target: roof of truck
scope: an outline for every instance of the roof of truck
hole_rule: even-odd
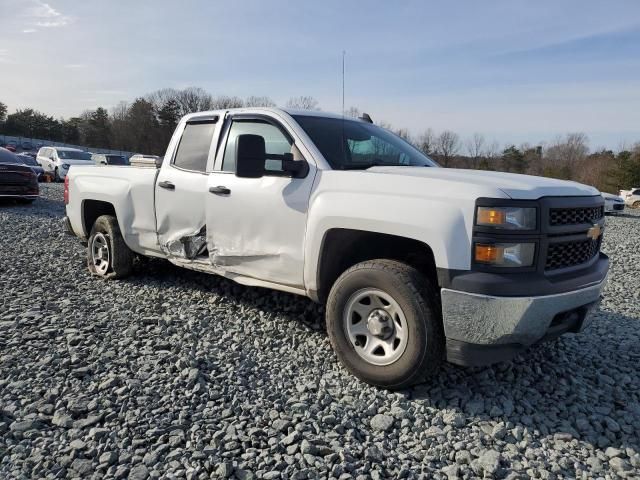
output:
[[[187,115],[190,118],[208,115],[222,115],[227,112],[232,113],[255,113],[266,112],[278,114],[284,113],[292,116],[299,115],[342,119],[343,115],[330,112],[311,110],[305,110],[284,108],[266,107],[243,107],[239,108],[236,108],[198,112]],[[356,121],[363,121],[359,119],[351,117],[345,117],[345,118]]]

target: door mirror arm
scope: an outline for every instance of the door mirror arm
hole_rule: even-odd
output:
[[[306,177],[309,171],[309,167],[308,163],[304,160],[293,160],[293,154],[289,153],[284,153],[286,154],[281,155],[282,161],[282,171],[291,173],[292,178],[302,178]]]

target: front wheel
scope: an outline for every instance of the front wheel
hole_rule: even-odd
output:
[[[102,215],[96,220],[92,228],[88,241],[87,261],[89,270],[92,274],[106,278],[111,278],[116,279],[126,277],[131,273],[133,266],[134,254],[125,243],[120,231],[116,218],[110,215]]]
[[[327,304],[326,313],[327,329],[331,343],[339,359],[351,373],[369,384],[390,389],[401,389],[422,381],[439,367],[444,357],[444,339],[438,295],[430,282],[416,269],[406,264],[390,260],[372,260],[357,264],[342,274],[332,287]]]
[[[640,209],[640,201],[636,201],[632,204],[632,208],[636,209]]]

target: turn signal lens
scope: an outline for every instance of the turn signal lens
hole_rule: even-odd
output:
[[[494,245],[490,245],[476,244],[475,249],[475,261],[482,263],[500,263],[504,257],[504,248],[500,246]]]
[[[535,258],[535,243],[497,243],[495,244],[475,244],[474,251],[475,262],[500,267],[523,267],[532,266]]]
[[[536,208],[530,207],[487,207],[481,206],[477,207],[476,226],[494,227],[499,229],[516,230],[536,230]]]
[[[506,214],[504,210],[491,208],[480,207],[478,210],[477,222],[481,225],[502,225],[506,223]]]

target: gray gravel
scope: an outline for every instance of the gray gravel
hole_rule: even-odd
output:
[[[0,204],[0,477],[209,478],[268,479],[339,478],[615,478],[640,477],[640,213],[609,218],[604,249],[613,257],[606,300],[588,332],[534,348],[513,361],[488,368],[466,369],[447,366],[430,382],[401,393],[388,393],[360,383],[339,366],[322,329],[322,310],[311,302],[291,295],[237,285],[224,279],[175,268],[164,261],[141,261],[136,276],[123,281],[104,281],[88,276],[83,245],[61,231],[62,185],[42,185],[43,197],[31,206]]]

